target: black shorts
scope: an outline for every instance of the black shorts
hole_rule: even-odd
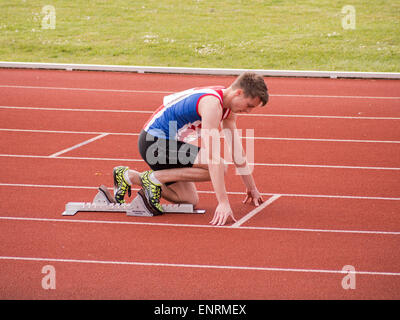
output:
[[[150,167],[154,171],[166,169],[179,168],[192,167],[200,149],[199,147],[192,144],[187,143],[175,140],[170,140],[156,137],[142,130],[139,136],[138,143],[139,151],[142,157]]]

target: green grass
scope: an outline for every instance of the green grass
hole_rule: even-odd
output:
[[[0,60],[7,61],[104,64],[193,67],[312,70],[400,72],[400,0],[353,0],[349,1],[313,0],[222,0],[218,1],[196,0],[165,0],[134,1],[76,0],[72,1],[2,0],[0,4]],[[341,8],[346,5],[352,5],[356,10],[356,29],[343,30]],[[44,5],[54,5],[56,12],[56,29],[42,29],[41,24],[44,16],[41,12]]]

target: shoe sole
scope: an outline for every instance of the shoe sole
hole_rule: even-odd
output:
[[[158,209],[154,207],[150,204],[145,191],[143,190],[147,188],[143,185],[142,175],[140,175],[140,181],[142,189],[138,192],[142,191],[144,193],[140,195],[143,197],[145,197],[146,200],[145,201],[147,204],[151,206],[153,212],[155,210],[159,213],[156,215],[160,215],[164,213],[165,212],[161,211]]]
[[[113,196],[111,194],[107,188],[103,185],[102,185],[97,189],[102,192],[109,202],[110,203],[117,203],[117,202]]]
[[[116,177],[117,173],[116,174],[117,168],[121,168],[119,167],[115,167],[113,170],[113,176],[114,186],[113,191],[114,195],[115,203],[118,203],[117,199],[116,201],[116,196],[118,189],[118,185]],[[130,195],[130,190],[128,190],[125,192],[125,196],[127,192],[129,197]]]
[[[138,196],[139,194],[143,201],[143,202],[145,205],[148,211],[149,211],[154,215],[161,215],[164,213],[162,212],[161,212],[157,209],[152,206],[149,202],[147,198],[143,189],[140,189],[138,192]]]

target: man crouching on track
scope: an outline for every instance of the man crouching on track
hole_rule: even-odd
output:
[[[210,139],[220,139],[219,130],[220,123],[224,132],[230,131],[230,142],[225,139],[231,152],[234,165],[242,172],[241,177],[247,189],[247,194],[244,203],[250,200],[257,206],[263,202],[262,198],[256,186],[246,158],[236,161],[231,146],[235,147],[234,154],[244,155],[242,144],[234,141],[241,141],[236,129],[236,120],[237,114],[251,112],[254,108],[266,105],[268,101],[268,90],[263,77],[251,72],[245,72],[236,79],[228,88],[218,87],[211,87],[195,88],[180,92],[164,97],[163,105],[155,111],[145,125],[139,136],[138,145],[142,157],[152,170],[140,173],[125,166],[114,167],[114,195],[117,203],[124,203],[124,197],[126,193],[130,194],[132,184],[141,186],[148,202],[154,210],[154,214],[163,214],[163,209],[160,203],[161,197],[173,203],[189,203],[196,206],[198,202],[198,194],[194,182],[207,181],[211,180],[218,202],[213,218],[210,223],[214,225],[224,225],[230,216],[236,222],[229,202],[226,190],[224,177],[227,166],[220,156],[220,150],[212,150]],[[188,142],[201,135],[202,148]]]

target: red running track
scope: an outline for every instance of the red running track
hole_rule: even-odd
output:
[[[228,85],[234,78],[225,77],[87,72],[16,70],[0,70],[0,161],[1,165],[0,238],[0,298],[5,299],[373,299],[400,299],[399,217],[400,137],[398,126],[400,119],[399,81],[368,80],[266,78],[271,94],[271,103],[254,114],[239,117],[239,127],[254,129],[254,174],[257,185],[266,200],[275,195],[276,200],[239,226],[214,227],[209,225],[216,203],[210,183],[199,183],[200,206],[207,210],[205,215],[186,215],[172,214],[150,218],[127,217],[122,214],[98,213],[79,213],[73,217],[61,216],[65,203],[71,201],[91,201],[99,184],[112,185],[112,167],[124,164],[142,171],[146,168],[137,151],[137,134],[147,117],[160,103],[163,95],[193,86],[221,84]],[[245,189],[231,167],[226,179],[231,204],[238,220],[244,217],[255,208],[241,203]],[[42,288],[42,268],[50,264],[56,271],[56,288],[47,290]],[[347,264],[355,268],[355,289],[344,289],[341,282],[346,275],[342,270]]]

